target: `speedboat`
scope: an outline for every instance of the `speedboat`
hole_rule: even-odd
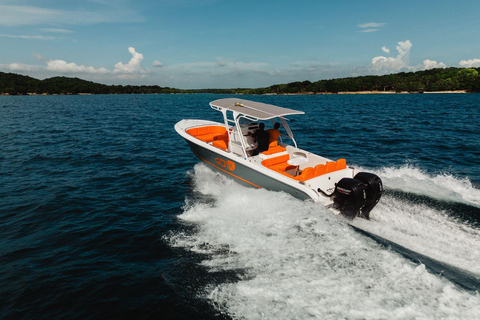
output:
[[[310,199],[323,204],[337,214],[342,214],[349,218],[361,217],[368,219],[370,212],[379,201],[383,191],[382,181],[377,175],[366,172],[359,172],[347,164],[346,159],[329,159],[303,150],[298,147],[288,123],[287,116],[301,115],[305,112],[263,103],[234,98],[227,98],[209,102],[212,109],[221,112],[223,119],[222,123],[207,120],[185,119],[175,123],[175,131],[185,139],[194,155],[212,169],[246,186],[288,193],[297,198],[304,200]],[[260,153],[254,152],[258,145],[254,138],[255,131],[259,129],[260,121],[269,125],[270,120],[272,128],[277,121],[281,125],[279,139],[269,144],[268,149]]]

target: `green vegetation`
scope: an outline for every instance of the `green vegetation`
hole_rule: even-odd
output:
[[[239,94],[313,94],[370,91],[417,92],[447,91],[464,90],[468,92],[480,92],[480,68],[472,68],[468,69],[451,67],[444,69],[435,69],[423,71],[377,76],[364,76],[327,80],[295,82],[275,85],[266,88],[246,89],[242,88],[232,89],[214,89],[184,90],[166,87],[154,86],[138,86],[104,85],[76,78],[56,77],[40,80],[25,76],[9,73],[0,72],[0,94],[18,95],[31,94],[141,94],[168,93],[216,93]]]
[[[480,76],[478,75],[480,68],[472,69],[455,68],[434,69],[423,71],[395,74],[380,76],[363,76],[348,78],[324,80],[313,82],[308,81],[285,84],[275,85],[268,88],[253,90],[264,90],[264,93],[333,93],[344,92],[377,91],[412,92],[421,92],[444,91],[464,90],[468,92],[480,92]]]
[[[4,73],[0,72],[0,93],[5,94],[17,95],[28,94],[79,94],[83,93],[88,94],[132,94],[136,93],[140,94],[151,93],[177,93],[181,91],[176,89],[164,88],[157,86],[131,86],[109,85],[100,84],[76,78],[58,77],[49,78],[44,80],[40,80],[25,76],[9,73]]]

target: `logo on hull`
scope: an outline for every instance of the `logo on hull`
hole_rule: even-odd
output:
[[[229,160],[225,160],[220,158],[215,158],[215,162],[220,166],[224,168],[226,168],[231,171],[234,171],[235,169],[235,162]]]

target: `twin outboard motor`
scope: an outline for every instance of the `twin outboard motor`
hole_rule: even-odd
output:
[[[381,179],[375,174],[364,172],[360,172],[353,178],[342,178],[336,185],[334,196],[334,207],[347,217],[352,219],[358,216],[369,220],[369,212],[373,209],[380,199],[383,189],[383,185]]]

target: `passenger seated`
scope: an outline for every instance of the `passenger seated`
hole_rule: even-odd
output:
[[[257,148],[253,150],[252,154],[250,155],[253,156],[258,155],[260,152],[267,151],[269,147],[269,136],[268,132],[264,130],[265,126],[265,124],[263,123],[259,123],[259,129],[257,129],[252,135],[249,131],[249,135],[253,137],[255,142],[257,142]]]
[[[280,135],[279,129],[280,125],[278,122],[274,124],[274,128],[272,129],[267,130],[267,131],[269,134],[269,146],[272,147],[277,146],[278,144],[278,139]]]

